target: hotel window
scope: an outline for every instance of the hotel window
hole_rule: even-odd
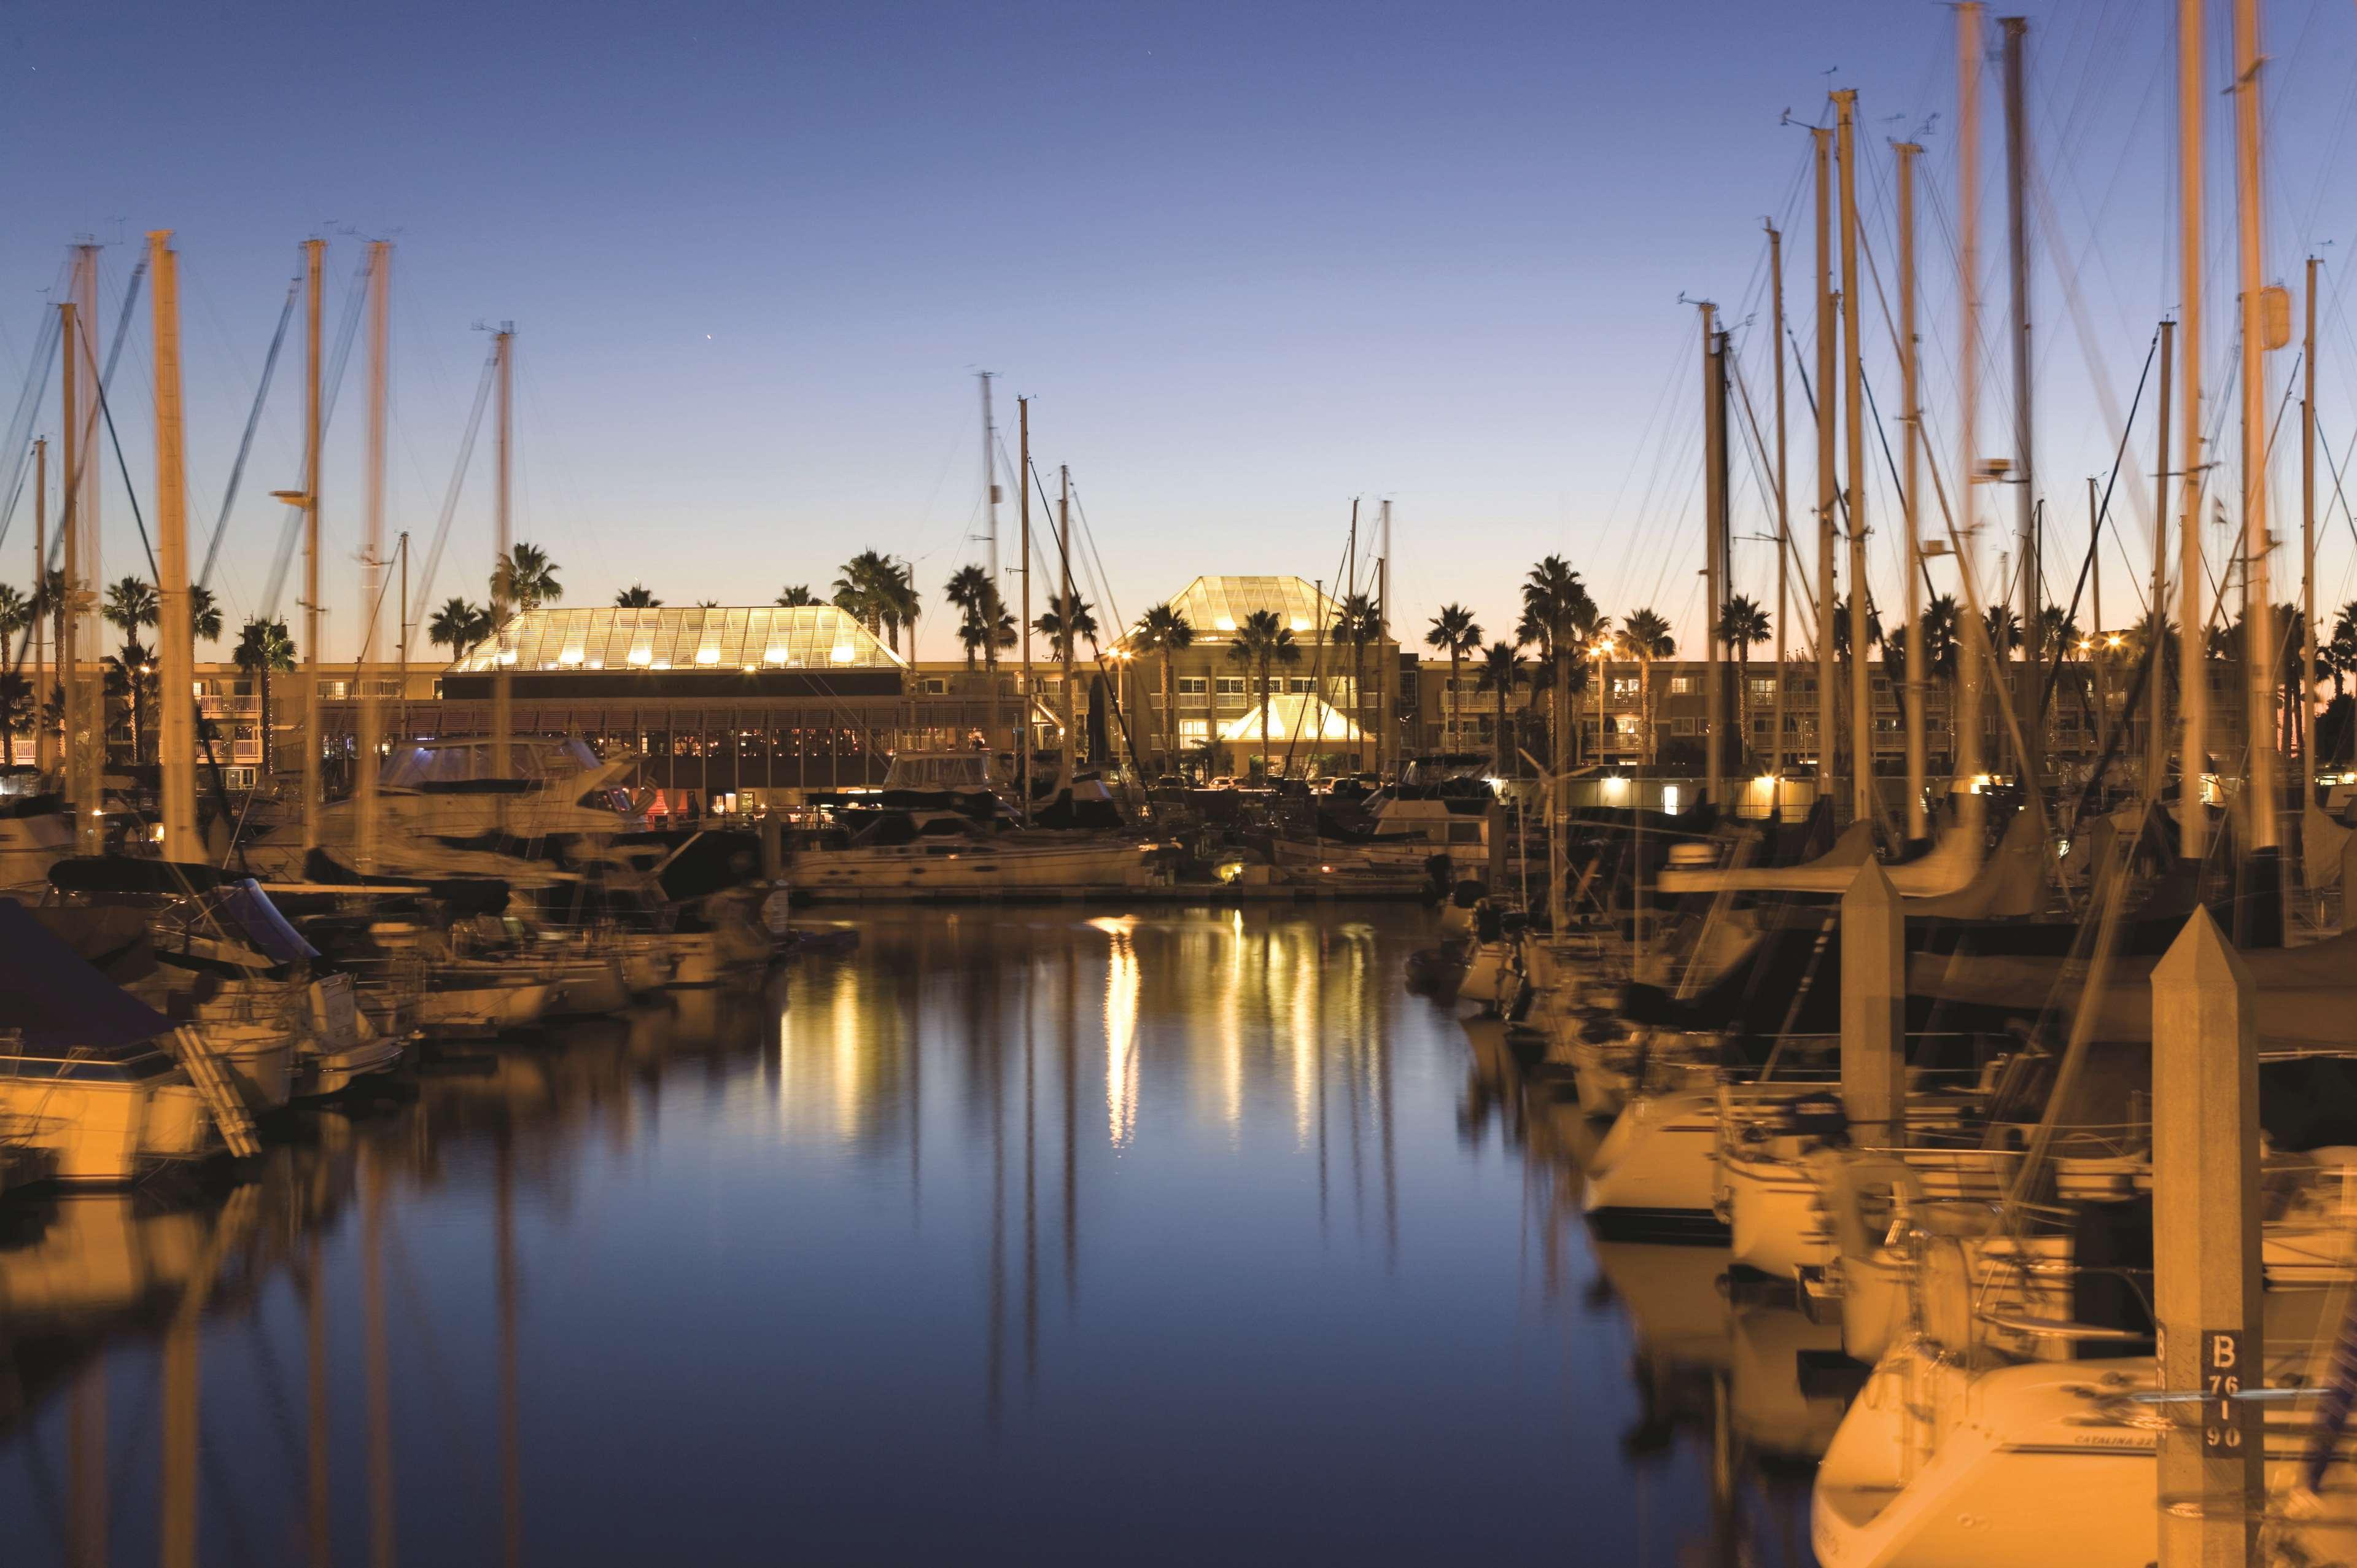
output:
[[[1610,681],[1610,695],[1615,700],[1634,700],[1640,693],[1640,677],[1614,675]]]
[[[1210,737],[1210,723],[1208,719],[1194,719],[1181,718],[1178,726],[1178,737],[1182,746],[1200,746],[1208,744]]]
[[[1691,694],[1696,690],[1695,677],[1681,675],[1671,677],[1670,688],[1672,694]]]
[[[1240,709],[1246,704],[1246,680],[1242,677],[1216,677],[1216,690],[1220,707]]]
[[[946,677],[926,677],[923,681],[923,691],[927,695],[946,695],[948,691],[949,682]]]
[[[1678,736],[1693,736],[1698,734],[1698,721],[1691,717],[1678,717],[1672,721],[1673,727],[1672,734]]]
[[[1286,688],[1289,693],[1295,694],[1307,694],[1313,693],[1315,689],[1315,679],[1308,677],[1292,677],[1287,680]]]

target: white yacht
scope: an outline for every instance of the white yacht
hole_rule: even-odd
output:
[[[559,880],[568,868],[594,863],[644,870],[661,853],[618,851],[614,840],[644,825],[629,782],[636,757],[602,760],[580,739],[521,738],[511,742],[509,766],[502,772],[488,738],[404,742],[385,760],[378,786],[377,872],[392,875],[498,877],[524,887]],[[271,877],[297,881],[307,876],[300,824],[287,822],[244,846],[250,863]],[[322,809],[319,846],[331,860],[352,867],[360,839],[359,803],[349,798]]]

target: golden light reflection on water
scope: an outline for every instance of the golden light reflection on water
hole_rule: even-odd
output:
[[[1103,1010],[1106,1042],[1106,1091],[1109,1141],[1116,1149],[1127,1144],[1135,1133],[1137,1107],[1137,1019],[1141,977],[1137,958],[1128,929],[1112,930],[1112,947],[1107,966]]]

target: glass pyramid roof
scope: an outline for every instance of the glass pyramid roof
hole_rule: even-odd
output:
[[[791,607],[543,607],[517,616],[502,636],[471,650],[450,668],[452,673],[490,672],[499,661],[518,671],[616,669],[900,669],[906,663],[854,618],[834,606]]]
[[[1316,641],[1332,622],[1337,607],[1331,596],[1321,595],[1308,581],[1291,575],[1200,575],[1170,602],[1192,625],[1197,643],[1227,641],[1248,617],[1261,610],[1274,611],[1299,642]]]

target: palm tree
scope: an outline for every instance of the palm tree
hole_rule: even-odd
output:
[[[1193,627],[1184,612],[1166,601],[1149,607],[1138,619],[1132,640],[1138,649],[1160,655],[1165,753],[1174,765],[1178,751],[1175,695],[1175,656],[1191,646],[1195,635]]]
[[[0,639],[12,639],[30,626],[38,611],[36,597],[29,597],[12,585],[0,583]]]
[[[1749,658],[1752,649],[1769,641],[1772,634],[1770,617],[1759,604],[1747,596],[1735,596],[1727,601],[1720,613],[1717,632],[1721,640],[1734,649],[1738,667],[1738,757],[1748,754],[1750,733]]]
[[[1622,632],[1641,667],[1640,707],[1644,725],[1644,759],[1649,765],[1658,760],[1650,667],[1655,660],[1675,658],[1676,647],[1667,619],[1648,607],[1623,617]]]
[[[157,693],[153,652],[135,639],[127,639],[118,652],[102,659],[103,693],[108,697],[119,699],[125,704],[130,744],[130,761],[135,765],[144,761],[148,726],[143,722],[147,702]]]
[[[661,607],[664,602],[641,584],[635,583],[629,587],[617,593],[613,603],[617,607],[638,608]]]
[[[990,613],[996,607],[996,592],[987,572],[977,564],[967,564],[950,576],[943,589],[946,601],[963,613],[958,634],[965,650],[969,672],[974,670],[977,653],[985,651],[993,637]]]
[[[807,585],[789,585],[783,588],[775,600],[776,606],[780,607],[808,607],[816,606],[820,603]]]
[[[5,767],[15,768],[15,736],[18,728],[32,729],[38,721],[38,705],[30,679],[15,669],[0,670],[0,755],[5,755]]]
[[[556,565],[540,547],[520,542],[496,562],[490,579],[490,597],[495,612],[527,613],[546,604],[560,602],[564,593],[555,575]]]
[[[1493,741],[1496,772],[1501,779],[1509,776],[1511,749],[1508,724],[1508,703],[1513,689],[1526,679],[1516,644],[1500,640],[1490,647],[1478,670],[1476,691],[1489,691],[1497,694]]]
[[[274,770],[271,718],[271,677],[274,673],[294,671],[296,652],[285,621],[254,618],[245,621],[231,657],[237,667],[258,682],[262,771],[266,775]],[[452,606],[466,607],[463,600],[453,599],[444,609],[447,614]]]
[[[1072,634],[1075,639],[1085,638],[1094,652],[1100,629],[1093,618],[1091,606],[1076,593],[1073,596]],[[1033,623],[1034,630],[1051,639],[1060,639],[1063,634],[1062,596],[1049,595],[1047,607]]]
[[[210,642],[218,640],[222,634],[224,624],[223,618],[213,592],[204,585],[197,584],[190,586],[190,607],[192,636],[195,640]]]
[[[488,637],[492,628],[490,611],[453,596],[436,612],[428,623],[429,644],[449,647],[455,660]]]
[[[1451,602],[1434,616],[1425,639],[1426,646],[1447,654],[1450,661],[1449,693],[1449,749],[1457,750],[1462,747],[1462,714],[1458,701],[1463,658],[1480,649],[1483,633],[1471,612],[1460,604]]]
[[[161,607],[156,587],[135,576],[126,576],[109,585],[101,613],[103,619],[121,632],[125,639],[120,654],[106,661],[110,670],[104,680],[127,702],[133,763],[142,761],[144,702],[154,655],[135,640],[138,628],[156,626]]]
[[[1301,653],[1291,631],[1273,610],[1258,610],[1247,615],[1240,625],[1227,654],[1231,660],[1256,671],[1261,695],[1261,758],[1264,779],[1268,775],[1273,668],[1275,664],[1297,665]]]
[[[1370,641],[1380,641],[1384,630],[1382,617],[1372,599],[1365,594],[1351,594],[1336,607],[1331,634],[1349,642],[1351,650],[1351,705],[1360,728],[1359,765],[1365,768],[1367,736],[1364,723],[1366,702],[1364,677],[1365,649]]]
[[[151,628],[157,624],[160,606],[156,591],[152,585],[135,576],[125,576],[108,586],[102,617],[122,632],[128,642],[141,627]]]
[[[51,692],[45,701],[62,703],[63,672],[56,659],[60,657],[64,643],[66,619],[73,596],[68,592],[65,574],[60,567],[44,573],[33,596],[37,611],[51,616],[50,649],[58,651],[53,657],[49,671]]]
[[[1555,775],[1558,780],[1568,771],[1571,741],[1570,705],[1573,693],[1573,664],[1578,646],[1598,620],[1597,609],[1580,577],[1560,556],[1549,555],[1535,565],[1526,576],[1522,590],[1525,624],[1543,634],[1542,647],[1552,666],[1551,715]]]

